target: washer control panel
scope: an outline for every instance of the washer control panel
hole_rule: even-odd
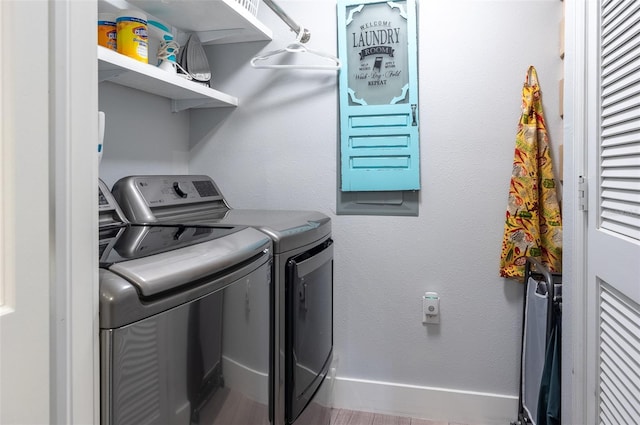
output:
[[[121,201],[126,198],[131,203],[131,199],[138,198],[136,202],[142,202],[149,207],[155,207],[190,204],[200,202],[223,201],[223,197],[213,181],[207,176],[192,176],[169,175],[165,176],[135,176],[127,177],[118,181],[114,187],[114,192]]]

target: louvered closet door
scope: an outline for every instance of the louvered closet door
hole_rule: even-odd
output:
[[[596,367],[596,377],[592,382],[596,396],[595,423],[610,424],[637,424],[640,417],[640,2],[635,0],[599,0],[593,10],[592,22],[599,29],[598,46],[593,51],[599,52],[599,64],[593,64],[591,107],[596,112],[588,146],[589,173],[588,258],[587,268],[589,303],[594,318],[589,347],[590,363]]]

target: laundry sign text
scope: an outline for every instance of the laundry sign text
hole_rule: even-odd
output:
[[[370,30],[362,30],[368,26],[362,25],[360,33],[352,33],[353,39],[353,48],[376,46],[376,48],[388,44],[399,44],[400,28]],[[380,24],[383,25],[389,25],[385,22],[371,23],[370,25]]]
[[[406,19],[402,14],[403,8],[396,5],[392,2],[368,4],[353,8],[351,14],[352,20],[349,25],[349,74],[350,88],[354,90],[353,103],[365,105],[397,103],[401,98],[403,89],[408,80],[406,76],[407,60],[406,48],[407,30]]]

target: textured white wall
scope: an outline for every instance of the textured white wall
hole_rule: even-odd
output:
[[[99,83],[99,110],[105,111],[105,128],[104,151],[99,171],[100,177],[110,187],[121,177],[137,174],[178,174],[187,173],[188,167],[189,112],[172,113],[170,109],[170,100],[107,82]]]
[[[247,61],[260,50],[281,48],[293,39],[293,33],[264,6],[259,17],[274,30],[274,42],[208,49],[213,69],[242,101],[235,111],[198,111],[192,114],[191,154],[190,171],[212,174],[234,207],[299,208],[320,210],[332,216],[336,243],[335,298],[335,345],[339,360],[338,376],[517,396],[521,323],[522,286],[498,277],[498,260],[522,86],[528,65],[536,65],[543,91],[543,101],[553,144],[560,145],[562,125],[558,110],[558,83],[563,65],[558,55],[561,3],[556,0],[520,1],[478,1],[424,0],[419,3],[420,93],[422,186],[419,218],[335,216],[337,100],[336,76],[326,72],[256,70]],[[335,53],[335,2],[322,0],[278,1],[295,20],[311,28],[311,48]],[[429,289],[441,295],[441,325],[425,327],[421,324],[421,294]]]
[[[558,52],[562,3],[556,0],[419,0],[421,157],[422,186],[419,217],[336,216],[337,76],[330,72],[257,70],[248,64],[256,53],[284,47],[295,38],[292,32],[263,4],[258,17],[274,30],[274,42],[207,47],[216,85],[240,98],[240,106],[234,109],[195,110],[189,113],[168,114],[161,101],[149,101],[164,122],[157,125],[145,109],[146,124],[120,128],[115,124],[130,119],[129,113],[114,106],[122,104],[120,91],[100,94],[101,107],[107,109],[107,137],[101,175],[110,184],[122,175],[145,172],[188,172],[211,174],[235,208],[313,209],[332,216],[335,244],[335,343],[339,377],[517,397],[522,306],[522,285],[498,278],[498,261],[520,102],[520,92],[528,65],[536,66],[543,91],[543,100],[554,151],[561,144],[562,122],[558,113],[558,84],[563,68]],[[335,0],[277,0],[284,10],[312,31],[310,48],[336,53]],[[421,322],[421,295],[426,291],[437,291],[441,297],[441,325],[425,327]],[[137,147],[138,137],[129,137],[131,131],[140,136],[144,150]],[[454,419],[455,405],[446,419]]]

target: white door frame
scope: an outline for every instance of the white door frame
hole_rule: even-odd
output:
[[[587,104],[587,61],[592,59],[588,57],[587,46],[587,37],[590,30],[587,26],[587,6],[593,0],[565,0],[565,53],[564,138],[563,225],[564,229],[563,258],[563,333],[562,356],[563,360],[562,381],[562,423],[586,424],[594,419],[589,417],[588,407],[590,399],[587,393],[587,379],[589,369],[586,358],[588,325],[587,317],[586,258],[586,214],[580,207],[580,176],[586,177]]]
[[[98,123],[97,30],[97,0],[57,0],[52,2],[50,47],[52,72],[50,76],[53,96],[50,102],[52,123],[50,134],[52,141],[50,185],[54,223],[54,263],[51,305],[56,319],[51,328],[53,361],[55,372],[51,394],[52,404],[51,423],[75,424],[99,423],[99,351],[98,328],[98,223],[97,190],[98,172],[97,155]]]

